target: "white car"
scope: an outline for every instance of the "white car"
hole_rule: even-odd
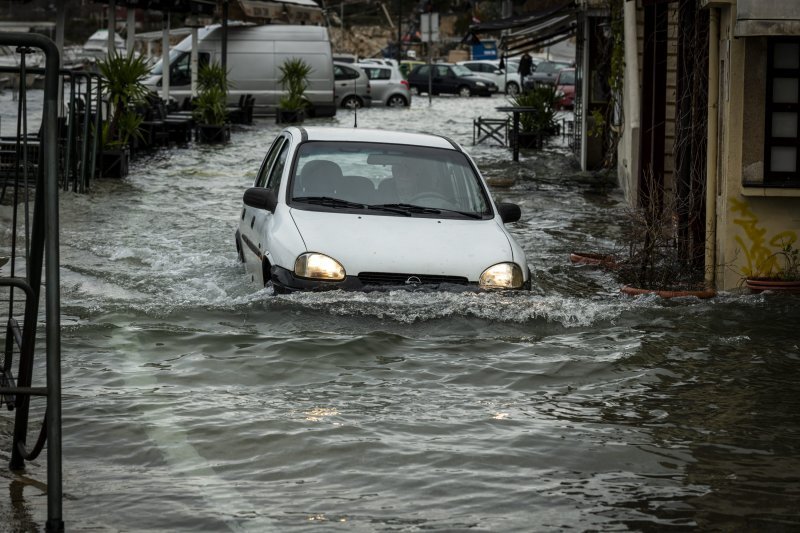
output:
[[[498,86],[499,91],[511,95],[516,95],[519,91],[520,87],[519,82],[519,76],[515,71],[506,73],[506,70],[500,69],[498,60],[469,60],[456,63],[462,65],[469,69],[478,75],[491,80]]]
[[[244,192],[244,204],[235,237],[238,253],[252,279],[263,285],[271,284],[277,294],[302,290],[348,289],[369,290],[374,288],[431,286],[439,288],[530,289],[531,279],[524,252],[503,226],[520,218],[520,208],[515,204],[494,203],[484,180],[470,157],[454,141],[435,135],[351,128],[292,127],[282,130],[268,150],[253,185]]]

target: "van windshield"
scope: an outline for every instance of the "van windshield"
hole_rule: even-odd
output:
[[[151,75],[162,75],[163,71],[162,60],[157,61],[151,70]],[[170,51],[169,56],[170,64],[172,64],[177,56],[180,54],[186,53],[174,49]]]

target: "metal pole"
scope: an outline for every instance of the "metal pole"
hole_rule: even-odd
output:
[[[402,0],[397,0],[397,50],[396,54],[398,63],[402,60]]]
[[[198,64],[198,28],[195,24],[191,29],[191,52],[190,61],[191,83],[191,93],[192,97],[197,97],[197,86]]]
[[[135,8],[128,5],[126,14],[127,18],[126,25],[126,42],[127,54],[132,57],[134,50],[135,26]]]
[[[221,66],[223,71],[227,73],[227,61],[228,27],[228,0],[223,0],[222,5],[222,30],[221,53]]]
[[[162,23],[162,98],[165,102],[169,102],[170,69],[171,69],[169,52],[170,52],[169,36],[170,20],[170,16],[169,12],[164,12]]]
[[[115,0],[109,0],[107,22],[107,29],[108,33],[107,38],[107,54],[111,54],[116,48],[115,38],[116,10]]]

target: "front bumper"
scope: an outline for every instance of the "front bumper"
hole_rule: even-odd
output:
[[[477,283],[459,284],[446,283],[430,284],[383,284],[375,285],[363,283],[358,276],[347,276],[341,281],[323,281],[306,279],[295,276],[293,272],[278,266],[271,266],[271,282],[276,293],[283,294],[302,291],[307,292],[319,292],[331,290],[362,291],[368,292],[373,291],[406,289],[404,290],[437,290],[466,291],[473,292],[482,290]],[[519,290],[531,290],[531,285],[530,273],[528,279]],[[516,292],[514,289],[507,292]]]

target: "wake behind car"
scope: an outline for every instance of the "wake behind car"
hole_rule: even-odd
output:
[[[412,92],[419,94],[429,92],[429,83],[431,95],[446,94],[456,94],[463,97],[478,95],[483,96],[490,96],[498,91],[498,87],[493,81],[477,75],[465,66],[440,63],[431,65],[425,64],[416,66],[408,75],[407,79]]]
[[[345,289],[368,290],[375,288],[431,286],[437,288],[530,289],[530,274],[523,251],[503,225],[520,219],[520,208],[514,204],[495,204],[475,164],[457,143],[436,135],[362,129],[289,127],[280,132],[267,152],[253,186],[244,192],[244,203],[235,237],[238,253],[252,279],[263,285],[271,284],[277,293],[305,290]]]

